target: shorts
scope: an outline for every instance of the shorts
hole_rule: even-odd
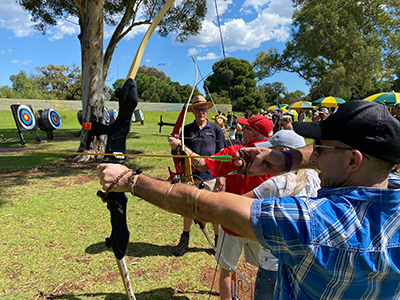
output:
[[[255,266],[259,266],[259,260],[258,255],[261,248],[260,244],[256,241],[251,240],[243,237],[233,236],[227,233],[221,228],[219,232],[219,236],[218,241],[217,248],[225,259],[235,267],[241,255],[243,250],[244,250],[246,262],[251,264]],[[230,270],[230,268],[219,256],[216,252],[215,259],[221,267],[226,270]],[[220,248],[222,243],[222,249]]]
[[[254,293],[254,300],[273,300],[274,298],[275,286],[278,273],[277,271],[271,271],[264,269],[261,267],[259,267],[256,280],[255,282]]]

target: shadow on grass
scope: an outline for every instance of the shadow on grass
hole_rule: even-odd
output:
[[[140,242],[130,242],[127,251],[126,256],[137,257],[162,256],[169,257],[173,256],[174,246],[166,245],[162,246],[148,243]],[[98,254],[102,252],[107,251],[112,252],[112,249],[106,247],[104,242],[98,242],[100,243],[93,244],[89,246],[85,249],[85,253],[92,254]],[[208,249],[192,247],[186,252],[194,252],[192,253],[201,252],[206,252],[213,255],[213,249]]]
[[[48,155],[26,154],[24,155],[1,155],[1,160],[2,166],[0,169],[0,177],[2,184],[0,187],[0,195],[5,195],[8,188],[22,186],[28,186],[33,178],[38,181],[56,180],[58,178],[86,176],[97,178],[97,174],[95,170],[101,160],[89,162],[90,163],[74,163],[70,157],[65,159],[60,160],[60,156],[54,155]],[[134,160],[128,160],[126,164],[128,168],[136,169],[139,167]],[[143,172],[148,172],[158,167],[156,166],[140,166],[142,168]],[[6,203],[7,199],[3,197],[0,200],[0,207]],[[138,151],[129,151],[129,153],[143,153]],[[66,180],[71,180],[67,178]]]
[[[36,141],[36,131],[28,131],[22,132],[23,138],[26,143],[23,147],[20,143],[20,139],[17,128],[0,129],[0,147],[10,147],[20,149],[24,149],[24,147],[30,147],[41,144]],[[53,139],[48,141],[57,142],[70,141],[74,141],[79,142],[81,130],[79,129],[59,129],[53,131]],[[131,131],[128,135],[127,139],[140,139],[141,135],[140,131],[135,132]],[[43,141],[47,139],[47,132],[42,131],[38,129],[38,134],[39,138]]]
[[[172,299],[177,300],[187,300],[191,299],[182,295],[176,295],[174,289],[170,288],[161,288],[139,293],[134,293],[137,300],[149,300],[153,299],[162,300]],[[77,300],[81,300],[94,297],[105,297],[104,300],[126,300],[127,298],[126,294],[118,293],[87,293],[83,294],[69,294],[53,295],[55,296],[49,295],[44,295],[46,298],[43,299],[60,299]],[[208,294],[208,292],[204,291],[194,292],[189,292],[185,294]]]
[[[17,128],[16,127],[12,129],[8,128],[9,129],[0,129],[0,142],[2,147],[16,147],[21,146]],[[70,140],[74,140],[79,141],[79,138],[81,130],[79,129],[60,129],[56,130],[53,130],[53,141],[55,142],[60,140],[63,141]],[[26,142],[25,146],[31,146],[36,145],[41,143],[36,141],[36,132],[34,131],[23,131],[22,134],[23,138]],[[38,129],[37,134],[41,140],[47,140],[47,132],[42,131]]]

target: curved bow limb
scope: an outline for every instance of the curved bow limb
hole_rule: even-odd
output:
[[[175,0],[168,0],[161,9],[158,13],[153,21],[150,25],[143,39],[142,40],[128,73],[126,80],[129,78],[135,78],[137,72],[144,52],[144,50],[152,34],[166,13],[172,5],[173,4]]]
[[[130,129],[132,115],[138,104],[137,90],[137,86],[134,80],[145,48],[152,34],[165,14],[172,5],[175,0],[168,0],[161,9],[149,27],[139,47],[134,59],[123,87],[118,93],[119,109],[119,114],[114,124],[107,126],[96,121],[96,117],[93,113],[93,107],[90,119],[91,127],[88,136],[88,146],[95,136],[105,134],[108,136],[106,148],[106,153],[126,153],[126,139]],[[112,232],[106,243],[111,246],[114,253],[127,295],[130,300],[136,300],[132,290],[127,269],[124,258],[128,246],[130,233],[127,226],[126,215],[127,196],[123,193],[110,192],[102,199],[106,203],[111,215]],[[103,162],[125,164],[125,156],[113,155],[104,157]]]

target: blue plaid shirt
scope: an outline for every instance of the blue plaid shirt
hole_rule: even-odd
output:
[[[253,230],[258,241],[279,259],[278,279],[274,299],[400,299],[400,189],[396,188],[383,189],[363,187],[348,187],[346,188],[328,188],[319,190],[317,198],[295,197],[269,198],[262,200],[254,200],[251,213]]]

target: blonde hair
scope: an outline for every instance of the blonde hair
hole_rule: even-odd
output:
[[[307,174],[305,169],[301,169],[296,171],[290,172],[285,174],[286,180],[287,183],[286,188],[288,187],[290,182],[296,182],[296,185],[293,191],[293,192],[286,196],[292,196],[296,195],[307,185],[308,181],[308,179]],[[291,174],[295,174],[296,176],[292,178],[289,178],[290,173]]]
[[[284,115],[279,119],[285,122],[288,122],[288,120],[290,124],[292,121],[292,117],[289,115]]]

